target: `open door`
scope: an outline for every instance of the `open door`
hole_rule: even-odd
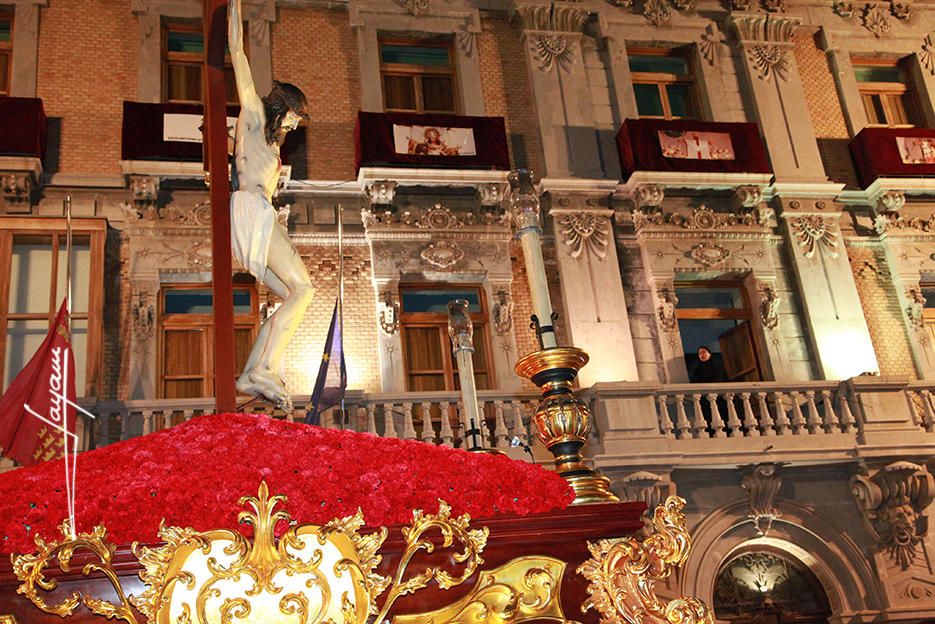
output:
[[[758,381],[762,379],[759,367],[750,324],[749,322],[742,322],[735,327],[725,332],[719,336],[719,340],[727,382]]]

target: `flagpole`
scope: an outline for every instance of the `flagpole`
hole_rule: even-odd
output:
[[[341,360],[344,361],[344,351],[343,342],[344,338],[343,317],[344,284],[343,277],[344,261],[343,252],[343,207],[340,203],[337,205],[338,229],[339,263],[338,300],[338,326],[342,343],[341,348]],[[344,391],[342,392],[341,399],[341,427],[344,428],[346,419]],[[342,372],[341,365],[341,361],[338,362],[339,372],[339,378]]]

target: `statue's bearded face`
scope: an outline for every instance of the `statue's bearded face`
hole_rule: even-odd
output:
[[[288,132],[295,129],[303,118],[299,115],[290,109],[282,118],[279,126],[276,130],[275,137],[277,144],[281,146],[285,139]]]

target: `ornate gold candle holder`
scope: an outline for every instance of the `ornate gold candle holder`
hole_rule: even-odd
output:
[[[569,482],[576,495],[574,504],[615,502],[619,500],[609,489],[610,481],[586,465],[581,454],[582,447],[587,444],[592,427],[592,416],[589,407],[572,393],[572,382],[589,358],[586,352],[573,347],[556,347],[533,352],[520,359],[515,366],[515,373],[530,380],[541,388],[543,397],[536,410],[533,420],[537,437],[555,457],[556,471]]]

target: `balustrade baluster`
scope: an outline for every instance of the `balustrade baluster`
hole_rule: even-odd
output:
[[[657,416],[661,434],[668,438],[673,438],[675,437],[673,424],[669,416],[668,409],[667,396],[664,394],[659,394],[656,398],[658,411]]]
[[[806,391],[806,396],[808,416],[807,418],[809,433],[814,434],[824,433],[823,424],[817,405],[814,391],[808,390],[810,391]]]
[[[510,447],[508,441],[509,437],[503,414],[504,406],[502,400],[496,400],[494,403],[495,421],[494,440],[495,448],[502,449]]]
[[[932,432],[935,427],[935,411],[933,411],[932,400],[932,396],[930,390],[924,390],[919,394],[922,404],[923,413],[922,416],[922,424],[926,432]]]
[[[421,412],[422,428],[421,441],[428,443],[435,443],[435,434],[431,414],[431,403],[427,401],[421,402]]]
[[[100,442],[96,441],[97,446],[105,446],[110,444],[110,424],[112,415],[109,411],[102,414],[98,417],[100,424]],[[94,426],[93,420],[90,426]]]
[[[729,437],[742,437],[741,427],[741,423],[738,416],[735,403],[736,397],[735,393],[727,393],[725,397],[728,415],[728,425],[729,429],[728,434]]]
[[[684,402],[685,402],[685,398],[683,394],[675,394],[677,417],[676,427],[678,431],[678,438],[683,439],[687,438],[688,434],[691,429],[691,425],[687,417]]]
[[[786,396],[780,391],[776,391],[772,393],[773,399],[773,410],[774,414],[773,419],[778,435],[784,435],[790,431],[790,421],[786,413],[784,403]]]
[[[766,398],[766,392],[758,392],[756,393],[760,419],[760,429],[764,436],[771,436],[776,435],[773,419],[770,413]]]
[[[841,414],[840,419],[845,433],[856,433],[858,430],[855,419],[849,405],[846,394],[840,394],[840,410]]]
[[[693,403],[692,436],[694,438],[708,437],[707,431],[708,425],[704,418],[701,402],[701,394],[696,393],[691,395]]]
[[[761,434],[750,399],[752,394],[748,392],[741,393],[742,406],[744,414],[744,420],[743,425],[746,430],[746,437],[759,437]]]
[[[523,401],[515,400],[511,401],[513,428],[513,436],[517,437],[525,443],[529,443],[528,433],[523,420]]]
[[[801,435],[806,428],[806,420],[802,412],[800,403],[801,399],[801,396],[798,391],[793,391],[790,393],[792,404],[792,412],[793,416],[792,421],[793,428],[792,430],[794,435]]]
[[[412,409],[414,405],[410,402],[403,402],[403,439],[412,440],[416,440],[416,434],[414,426]]]
[[[708,393],[706,396],[711,413],[711,427],[713,430],[713,436],[717,438],[722,438],[726,437],[725,424],[717,403],[718,395],[715,393]]]
[[[153,433],[153,422],[154,414],[153,410],[143,410],[143,435],[148,435]]]
[[[439,436],[442,446],[453,447],[454,445],[454,433],[451,426],[451,414],[449,405],[444,402],[440,403],[441,423]]]
[[[832,394],[830,390],[822,390],[823,416],[824,428],[827,433],[833,433],[840,432],[840,425],[838,417],[834,410]]]
[[[395,424],[394,411],[395,404],[391,403],[386,403],[382,404],[381,403],[384,421],[384,431],[383,436],[389,438],[398,438]]]

